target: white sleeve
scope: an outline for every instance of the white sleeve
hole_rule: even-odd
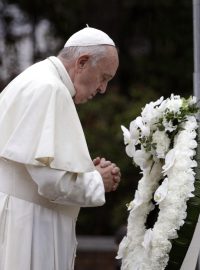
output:
[[[102,206],[105,202],[105,192],[103,182],[101,176],[97,170],[90,172],[77,174],[60,170],[53,169],[48,167],[42,167],[30,165],[25,165],[31,177],[38,186],[38,193],[43,196],[55,203],[61,204],[76,205],[83,207]]]

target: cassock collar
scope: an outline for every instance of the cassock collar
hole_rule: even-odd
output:
[[[61,79],[69,91],[72,97],[74,96],[76,92],[74,86],[68,73],[63,64],[60,60],[60,59],[54,56],[49,57],[47,59],[53,64],[57,71]]]

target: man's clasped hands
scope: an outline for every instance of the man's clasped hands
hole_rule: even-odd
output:
[[[115,191],[117,188],[120,182],[121,178],[121,173],[119,168],[116,164],[111,162],[112,161],[107,160],[104,158],[102,158],[98,157],[94,159],[93,162],[95,166],[97,171],[100,173],[103,180],[105,191],[108,192]]]

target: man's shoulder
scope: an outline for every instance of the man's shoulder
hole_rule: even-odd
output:
[[[20,74],[12,81],[8,85],[3,92],[7,94],[8,97],[10,93],[13,96],[18,95],[27,97],[27,95],[30,99],[34,97],[37,98],[43,98],[44,95],[49,97],[52,96],[57,96],[61,97],[61,99],[69,95],[67,90],[57,73],[54,72],[49,64],[49,62],[47,59],[34,64],[25,70]]]
[[[37,87],[45,88],[56,91],[61,87],[61,81],[59,77],[57,75],[51,68],[47,59],[45,60],[44,60],[34,64],[28,68],[23,72],[20,75],[22,80],[23,78],[24,80],[24,82],[31,85],[34,88],[39,88]]]

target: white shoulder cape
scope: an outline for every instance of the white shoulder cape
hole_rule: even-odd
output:
[[[72,82],[63,65],[57,57],[51,57],[50,58],[36,64],[25,70],[8,85],[0,95],[0,157],[26,164],[49,166],[52,168],[64,170],[77,173],[93,171],[95,168],[89,154],[83,131],[71,95],[75,93]]]

